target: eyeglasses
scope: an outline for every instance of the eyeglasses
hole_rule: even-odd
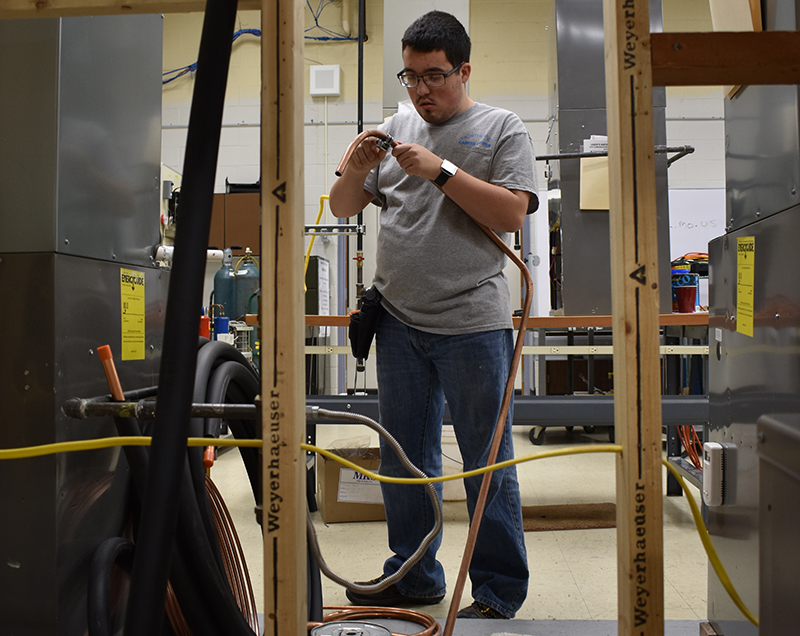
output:
[[[446,79],[451,75],[459,70],[463,64],[463,62],[446,73],[432,73],[423,75],[409,74],[402,71],[396,75],[402,86],[409,88],[413,88],[417,86],[421,78],[429,88],[442,86],[446,83]]]

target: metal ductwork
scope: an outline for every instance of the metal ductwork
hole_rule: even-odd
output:
[[[153,259],[159,239],[161,129],[162,17],[158,15],[129,16],[0,21],[0,246],[0,292],[5,306],[3,353],[0,368],[0,434],[4,448],[113,436],[116,432],[112,419],[69,420],[60,409],[68,398],[109,393],[96,347],[110,344],[125,391],[157,384],[169,274],[156,268]],[[128,468],[120,448],[0,462],[0,490],[2,565],[0,569],[0,634],[84,634],[87,622],[87,570],[93,553],[103,538],[122,535],[128,522]]]
[[[591,0],[555,0],[548,27],[549,41],[549,114],[550,126],[547,148],[548,155],[583,152],[583,140],[607,135],[603,9],[602,3]],[[608,211],[580,209],[580,159],[561,159],[549,161],[548,196],[549,225],[551,229],[551,308],[559,315],[611,315],[610,241]],[[660,306],[662,313],[671,313],[669,217],[667,182],[667,157],[658,153],[655,157],[659,263]],[[654,141],[657,146],[666,144],[665,88],[653,88]],[[661,0],[650,0],[651,32],[663,31]]]

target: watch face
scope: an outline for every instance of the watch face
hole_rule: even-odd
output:
[[[449,178],[455,174],[458,169],[453,163],[447,160],[443,160],[440,169],[440,174],[433,181],[435,184],[441,187]]]

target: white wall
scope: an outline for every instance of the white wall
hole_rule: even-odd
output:
[[[545,154],[548,131],[547,26],[553,0],[470,0],[469,7],[473,72],[469,87],[473,99],[513,110],[523,119],[531,135],[537,155]],[[724,143],[723,94],[717,87],[667,89],[667,142],[669,146],[692,145],[696,152],[675,162],[668,171],[671,213],[672,259],[690,251],[707,251],[707,241],[715,231],[724,232]],[[305,43],[305,224],[312,224],[316,220],[320,199],[334,181],[334,168],[357,131],[357,45],[353,42]],[[224,193],[225,181],[248,184],[258,180],[260,171],[260,38],[245,34],[234,43],[215,190]],[[383,71],[383,0],[367,0],[367,40],[365,44],[364,127],[371,127],[382,121]],[[181,173],[193,83],[189,75],[164,86],[162,162]],[[164,68],[165,72],[196,61],[203,14],[169,14],[165,15]],[[542,316],[549,313],[548,234],[543,163],[537,163],[541,206],[531,221],[538,266],[532,268],[537,291],[533,309]],[[707,0],[664,0],[664,31],[702,31],[711,29]],[[308,92],[308,68],[313,64],[340,64],[343,95],[329,98],[311,98]],[[354,307],[336,307],[339,276],[337,265],[342,238],[315,240],[313,254],[329,259],[331,266],[332,311],[343,314]],[[370,205],[364,214],[366,223],[364,278],[366,285],[372,280],[378,211]],[[319,23],[340,32],[343,6],[338,2],[326,6]],[[260,12],[239,12],[237,28],[260,28]],[[355,239],[347,239],[351,245],[349,257],[350,298],[354,298],[355,266]],[[508,269],[512,290],[519,290],[519,273]],[[355,32],[357,2],[352,3],[349,23]],[[313,27],[312,13],[306,8],[306,27]],[[322,223],[335,221],[326,214]],[[398,41],[386,45],[400,47]],[[346,382],[352,383],[351,371]]]

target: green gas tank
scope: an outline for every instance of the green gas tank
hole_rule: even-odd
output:
[[[260,288],[260,278],[259,265],[249,248],[245,248],[245,255],[239,259],[234,268],[235,294],[235,311],[231,318],[238,319],[248,313],[257,313],[257,293]]]
[[[236,305],[235,304],[235,276],[232,261],[232,249],[226,248],[223,253],[223,258],[222,265],[214,277],[214,299],[215,303],[221,305],[225,316],[229,318],[235,318]]]

